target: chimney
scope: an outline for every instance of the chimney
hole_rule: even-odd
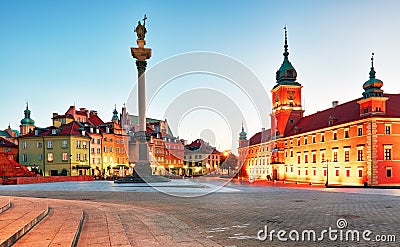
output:
[[[58,116],[58,113],[53,113],[53,118]]]
[[[340,103],[338,101],[332,101],[332,108],[334,108]]]

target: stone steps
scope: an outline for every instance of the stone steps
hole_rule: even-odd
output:
[[[0,197],[0,214],[6,211],[7,210],[11,207],[11,202],[8,198],[4,197]]]
[[[49,209],[47,204],[32,200],[28,199],[18,198],[12,198],[11,201],[11,207],[7,210],[0,214],[0,247],[10,246],[14,243],[45,217],[48,213]]]
[[[19,240],[13,246],[17,247],[30,246],[75,246],[78,240],[81,226],[82,226],[84,219],[84,213],[82,209],[71,204],[65,203],[58,201],[49,201],[50,211],[47,217]]]
[[[13,245],[15,247],[70,246],[118,247],[141,246],[220,246],[214,242],[201,236],[185,223],[176,218],[157,211],[128,205],[83,201],[64,200],[41,198],[0,197],[0,208],[5,208],[0,215],[0,247]],[[11,202],[11,207],[7,209]]]

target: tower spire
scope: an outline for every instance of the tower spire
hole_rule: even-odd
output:
[[[285,58],[288,57],[289,53],[288,50],[287,35],[287,28],[285,24],[284,28],[285,32],[285,41],[284,48],[284,52],[283,54]]]
[[[369,74],[371,79],[374,79],[375,77],[376,71],[375,73],[374,66],[374,52],[372,52],[371,61],[371,67],[370,72]]]
[[[242,122],[242,132],[244,132],[244,128],[243,121]]]

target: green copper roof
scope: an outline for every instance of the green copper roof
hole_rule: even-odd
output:
[[[364,93],[363,91],[363,96],[364,98],[377,97],[382,97],[383,95],[383,90],[380,88],[383,86],[383,82],[380,80],[375,78],[375,76],[376,72],[375,72],[373,63],[374,59],[374,53],[372,53],[371,62],[371,68],[369,74],[369,80],[364,83],[363,85]]]
[[[242,124],[242,130],[239,134],[239,140],[246,140],[247,138],[247,134],[244,130],[243,123]]]
[[[277,84],[274,88],[280,85],[293,85],[300,86],[300,85],[297,81],[296,83],[297,73],[295,69],[291,63],[288,58],[289,54],[288,49],[287,38],[287,34],[286,25],[285,28],[285,38],[284,51],[283,56],[284,54],[284,58],[283,62],[280,67],[276,73],[276,78]]]
[[[30,117],[31,112],[28,107],[28,103],[27,102],[26,108],[24,112],[25,118],[21,120],[21,125],[34,125],[35,123],[36,122],[32,119]]]
[[[118,121],[118,113],[116,109],[116,105],[115,108],[113,112],[112,122],[113,121]]]

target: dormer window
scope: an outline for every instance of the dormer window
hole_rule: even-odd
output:
[[[52,129],[52,135],[55,135],[56,133],[56,129]]]

